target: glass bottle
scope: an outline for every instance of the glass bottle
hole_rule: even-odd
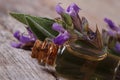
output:
[[[81,47],[77,45],[67,45],[63,47],[59,50],[59,53],[56,60],[56,67],[55,67],[58,74],[69,79],[70,80],[120,80],[120,58],[117,56],[107,53],[97,51],[95,51],[99,53],[97,54],[96,54],[93,52],[80,53]]]

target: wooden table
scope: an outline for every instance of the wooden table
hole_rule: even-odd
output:
[[[62,0],[23,0],[0,0],[0,80],[57,80],[52,75],[43,70],[43,67],[39,65],[35,59],[31,58],[31,53],[30,51],[26,51],[21,49],[17,49],[10,46],[10,44],[12,41],[16,41],[14,37],[13,36],[13,32],[17,31],[15,30],[19,30],[22,32],[26,32],[25,28],[24,30],[24,25],[20,23],[8,15],[8,12],[12,11],[17,12],[25,13],[39,16],[43,16],[47,17],[54,18],[57,16],[58,16],[55,11],[54,8],[56,4],[56,3],[61,2],[64,7],[68,5],[74,1],[75,2],[80,5],[83,10],[84,11],[81,11],[80,15],[83,15],[87,17],[90,23],[91,27],[95,28],[94,27],[96,24],[97,23],[100,29],[104,27],[105,27],[105,22],[104,24],[103,19],[105,16],[106,15],[117,22],[120,22],[120,17],[118,17],[120,13],[120,11],[118,11],[120,7],[119,2],[120,4],[120,1],[118,0],[100,0],[102,1],[96,0],[91,0],[91,2],[87,2],[90,0],[79,0],[81,1],[75,0],[70,0],[68,1]],[[65,79],[61,78],[59,79],[63,80]],[[106,12],[103,12],[104,11]]]

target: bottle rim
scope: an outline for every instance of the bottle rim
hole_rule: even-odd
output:
[[[107,57],[107,53],[103,52],[103,51],[94,50],[90,49],[83,49],[84,48],[80,47],[79,48],[74,46],[68,45],[66,47],[69,52],[75,56],[85,59],[92,61],[100,61],[106,58]],[[84,50],[86,50],[90,51],[88,54],[88,52],[84,53],[85,52],[82,53],[82,49],[84,51]],[[95,51],[97,52],[97,53],[96,55]],[[90,52],[92,51],[94,52]],[[80,50],[81,50],[81,51],[80,52]],[[98,52],[99,52],[100,53],[98,53]]]

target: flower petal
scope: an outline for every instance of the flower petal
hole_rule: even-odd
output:
[[[20,42],[25,43],[32,41],[30,37],[28,36],[23,35],[21,36],[20,37]]]
[[[13,34],[15,38],[19,40],[20,36],[20,31],[19,30],[17,31]]]
[[[12,42],[11,45],[12,47],[19,48],[22,46],[22,43],[20,43]]]
[[[112,20],[105,18],[104,20],[108,25],[110,28],[111,29],[117,31],[118,31],[118,27],[112,22]]]
[[[53,40],[55,44],[61,45],[65,43],[70,37],[70,35],[66,30],[64,33],[60,33],[56,38],[53,39],[55,40]]]
[[[71,16],[74,16],[74,18],[77,14],[74,9],[71,9],[70,12],[67,13]]]
[[[64,9],[59,5],[61,4],[57,4],[55,8],[57,13],[61,15],[61,14],[65,12]]]
[[[75,15],[79,13],[80,8],[74,3],[73,3],[67,8],[67,12],[71,15]]]
[[[52,29],[59,32],[64,32],[65,30],[60,24],[56,23],[55,22],[52,26]]]

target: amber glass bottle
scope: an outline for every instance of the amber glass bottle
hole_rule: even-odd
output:
[[[91,53],[86,52],[89,54],[80,53],[79,50],[81,50],[80,47],[72,45],[69,45],[62,47],[60,51],[59,52],[56,62],[56,67],[55,67],[58,74],[69,79],[70,80],[120,80],[120,58],[114,55],[112,55],[108,53],[100,53],[98,54],[102,54],[97,56],[95,53],[94,55],[90,52]],[[98,61],[97,59],[98,58]]]

